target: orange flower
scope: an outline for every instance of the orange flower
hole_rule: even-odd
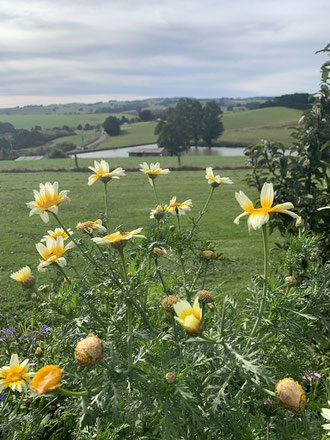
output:
[[[61,369],[57,366],[53,365],[48,365],[38,370],[30,384],[30,390],[36,394],[41,395],[53,391],[60,386],[61,383],[62,373]]]

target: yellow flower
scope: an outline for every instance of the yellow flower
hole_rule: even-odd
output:
[[[144,161],[141,165],[140,163],[141,168],[140,171],[146,174],[151,185],[153,185],[153,180],[160,174],[167,174],[171,171],[168,169],[164,169],[160,168],[160,164],[159,162],[155,163],[151,163],[150,166],[145,162]]]
[[[48,238],[56,238],[60,236],[62,236],[65,241],[68,237],[68,234],[65,232],[63,228],[56,228],[54,231],[50,230],[46,231],[48,232],[48,235],[44,235],[42,239],[41,238],[41,242],[43,242],[47,241]],[[68,229],[69,235],[70,235],[74,234],[73,233],[70,228]]]
[[[48,212],[58,213],[58,205],[65,200],[70,200],[67,195],[68,190],[61,191],[59,194],[58,189],[58,182],[54,182],[52,185],[49,181],[44,184],[40,184],[40,191],[33,190],[35,201],[29,202],[25,204],[31,209],[30,216],[38,213],[46,224],[49,220]]]
[[[121,249],[122,248],[127,244],[127,240],[128,240],[134,237],[142,238],[146,238],[142,235],[139,235],[139,233],[144,228],[139,228],[137,229],[129,232],[123,233],[119,232],[119,231],[108,235],[101,238],[102,237],[96,237],[91,239],[97,244],[100,245],[108,244],[117,249]]]
[[[165,213],[168,212],[168,208],[167,205],[161,206],[163,205],[159,205],[155,208],[157,209],[152,209],[150,213],[150,217],[151,219],[155,219],[159,220],[164,217]]]
[[[64,248],[64,241],[62,236],[58,236],[57,238],[48,238],[46,241],[46,247],[43,243],[39,243],[35,246],[41,256],[45,261],[41,261],[38,267],[38,271],[43,271],[48,268],[49,265],[56,263],[63,268],[66,264],[66,261],[63,255],[67,250],[75,247],[73,242],[68,243]]]
[[[57,366],[53,365],[48,365],[38,370],[30,384],[30,388],[33,393],[40,395],[53,391],[60,386],[61,383],[62,373],[61,369]]]
[[[118,179],[121,177],[125,176],[125,171],[121,168],[117,168],[114,170],[110,172],[109,168],[109,164],[104,160],[99,161],[101,162],[95,161],[94,162],[94,167],[87,167],[95,173],[88,178],[88,183],[89,187],[91,185],[99,179],[103,182],[107,182],[113,179]]]
[[[35,281],[30,268],[29,266],[26,266],[21,269],[11,274],[10,277],[11,278],[19,282],[25,287],[31,287],[34,285]]]
[[[269,219],[269,213],[276,212],[286,213],[287,214],[294,218],[298,218],[298,215],[288,210],[294,208],[293,204],[291,202],[287,202],[273,206],[272,208],[274,197],[274,192],[272,183],[264,183],[261,191],[260,198],[261,208],[255,208],[251,200],[241,191],[235,194],[236,199],[241,206],[245,213],[239,215],[234,221],[234,223],[238,224],[241,217],[248,215],[249,217],[247,222],[249,230],[252,228],[256,230],[262,227]]]
[[[187,200],[184,202],[180,203],[176,202],[176,197],[173,197],[170,202],[168,209],[168,211],[175,215],[184,215],[186,212],[191,210],[192,202],[192,200],[191,199]]]
[[[330,408],[328,408],[322,408],[321,416],[326,419],[327,422],[329,422],[330,420]],[[325,424],[321,426],[326,430],[330,431],[330,423],[327,423]],[[329,407],[330,407],[330,401],[328,401],[328,403]],[[330,432],[327,434],[330,435]]]
[[[205,178],[208,180],[208,184],[210,184],[214,187],[216,187],[222,184],[233,184],[232,180],[227,177],[220,177],[220,175],[214,176],[212,167],[208,167],[207,169],[206,167],[206,174]]]
[[[196,297],[192,308],[188,301],[184,300],[173,304],[174,311],[179,316],[174,317],[185,330],[189,334],[193,336],[199,336],[202,332],[202,309],[200,308],[199,301],[198,297]]]
[[[19,363],[18,354],[12,354],[10,361],[10,365],[0,368],[0,391],[6,388],[10,387],[14,391],[20,391],[18,392],[26,391],[27,387],[26,382],[28,382],[33,374],[32,372],[29,372],[29,368],[28,359],[26,359],[21,363]]]
[[[276,384],[275,389],[276,398],[281,406],[292,411],[299,411],[304,409],[306,402],[306,398],[305,393],[300,384],[291,378],[286,378],[281,380]]]
[[[106,228],[102,225],[102,220],[99,219],[95,221],[88,221],[80,223],[77,224],[76,229],[81,232],[84,232],[90,234],[92,233],[94,229],[95,229],[101,232],[106,232]]]

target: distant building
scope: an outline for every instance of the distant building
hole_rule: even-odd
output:
[[[168,152],[164,149],[166,148],[138,148],[140,149],[135,149],[131,151],[129,151],[129,157],[134,157],[153,156],[167,156],[168,154]]]

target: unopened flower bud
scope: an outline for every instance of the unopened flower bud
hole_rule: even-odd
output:
[[[173,306],[175,304],[181,301],[182,300],[178,297],[174,295],[170,295],[163,299],[163,300],[161,304],[164,310],[170,313],[174,314],[175,312]]]
[[[35,284],[35,279],[33,275],[29,276],[31,277],[26,278],[22,284],[23,288],[26,289],[32,288]]]
[[[214,300],[213,296],[209,291],[205,290],[199,290],[196,295],[198,298],[200,303],[204,303],[204,304],[208,303],[212,303]]]
[[[176,380],[176,375],[172,372],[168,372],[167,374],[166,372],[165,378],[165,382],[167,382],[169,384],[173,384]]]
[[[202,259],[203,258],[207,260],[211,260],[216,258],[216,253],[211,250],[205,250],[201,252]]]
[[[158,207],[154,210],[153,215],[155,219],[159,220],[164,217],[165,213],[165,211],[163,207],[161,206],[156,206]]]
[[[160,257],[166,254],[166,250],[163,248],[162,248],[157,247],[153,248],[153,255],[156,257]]]
[[[41,356],[43,355],[43,351],[41,347],[37,347],[35,351],[35,355],[37,356]]]
[[[176,228],[175,225],[174,226],[173,224],[169,226],[169,230],[172,232],[174,232]]]
[[[298,228],[302,228],[304,226],[304,222],[301,216],[299,216],[296,220],[295,226]]]
[[[286,276],[285,278],[285,282],[286,284],[297,285],[298,283],[296,278],[292,276]]]
[[[304,409],[306,402],[306,398],[305,393],[303,389],[299,383],[295,381],[291,378],[286,378],[281,380],[276,384],[275,391],[276,397],[278,401],[281,406],[292,411],[299,411]]]
[[[75,349],[75,359],[80,365],[87,366],[91,366],[95,365],[100,362],[103,358],[104,354],[104,346],[102,340],[93,334],[89,334],[88,337],[78,342],[78,343]]]

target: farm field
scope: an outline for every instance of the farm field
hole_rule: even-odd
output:
[[[66,189],[70,190],[71,203],[60,205],[59,216],[66,226],[74,230],[78,221],[94,220],[100,217],[103,210],[103,186],[98,182],[91,187],[87,187],[87,179],[90,173],[35,172],[37,173],[1,173],[1,194],[3,237],[0,253],[1,267],[0,277],[1,287],[0,296],[2,307],[2,325],[10,325],[24,313],[24,318],[31,313],[19,284],[9,278],[11,273],[26,265],[30,265],[37,279],[37,285],[48,282],[52,275],[51,269],[44,273],[37,273],[36,268],[39,262],[39,257],[35,245],[47,231],[58,226],[53,219],[46,225],[37,214],[31,217],[24,203],[33,200],[32,189],[38,189],[40,183],[59,181],[60,190]],[[242,221],[240,225],[234,225],[233,220],[242,211],[234,197],[235,191],[244,190],[252,199],[257,196],[256,191],[248,187],[244,181],[246,170],[229,170],[221,174],[229,177],[234,181],[234,185],[224,185],[216,189],[201,231],[201,237],[217,242],[217,251],[223,254],[226,260],[216,263],[216,274],[213,285],[219,285],[215,292],[220,298],[226,294],[239,300],[244,299],[248,294],[247,281],[251,276],[262,272],[262,239],[260,231],[248,232],[246,222]],[[150,209],[155,207],[153,191],[145,176],[140,171],[128,174],[119,180],[111,182],[109,186],[109,202],[112,229],[121,224],[123,229],[131,230],[143,226],[146,230],[153,223],[149,218]],[[169,176],[161,176],[157,182],[159,195],[162,202],[167,203],[174,194],[181,201],[192,198],[193,202],[193,210],[182,218],[182,227],[191,227],[192,217],[197,217],[209,193],[209,186],[206,181],[204,171],[187,171],[177,172],[173,171]],[[280,239],[276,233],[271,236],[271,244]],[[272,259],[276,261],[276,253],[272,253]],[[177,220],[173,217],[173,224]]]

